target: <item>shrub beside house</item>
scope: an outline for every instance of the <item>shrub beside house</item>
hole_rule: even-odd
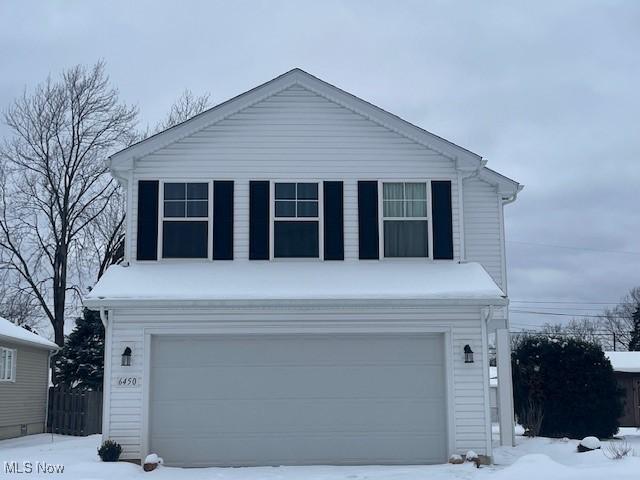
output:
[[[531,336],[521,340],[512,352],[512,363],[514,390],[514,404],[517,417],[529,434],[560,438],[565,437],[581,439],[588,436],[608,438],[617,433],[618,419],[622,411],[622,393],[618,387],[610,362],[598,345],[570,338],[558,338],[543,336]]]

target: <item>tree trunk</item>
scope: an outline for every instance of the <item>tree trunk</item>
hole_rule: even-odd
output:
[[[60,245],[56,250],[54,262],[53,295],[53,311],[54,317],[52,322],[54,330],[54,340],[57,345],[62,347],[64,343],[64,325],[65,313],[67,269],[67,253],[65,245]]]

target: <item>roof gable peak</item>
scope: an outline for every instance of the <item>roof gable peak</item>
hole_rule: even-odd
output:
[[[134,160],[143,157],[199,131],[239,111],[295,85],[298,85],[402,135],[415,141],[455,161],[459,164],[464,164],[471,168],[479,168],[481,163],[480,156],[410,123],[378,107],[318,78],[300,68],[296,67],[271,80],[211,108],[181,123],[147,138],[112,155],[109,159],[111,170],[126,170],[132,168]]]

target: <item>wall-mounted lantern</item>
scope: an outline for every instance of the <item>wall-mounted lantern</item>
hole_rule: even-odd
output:
[[[132,351],[130,347],[126,347],[122,355],[121,364],[123,366],[131,366],[131,361]]]
[[[464,362],[467,363],[474,363],[474,361],[473,352],[471,348],[468,344],[464,346]]]

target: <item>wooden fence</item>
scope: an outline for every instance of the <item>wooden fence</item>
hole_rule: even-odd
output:
[[[77,436],[84,436],[101,433],[102,421],[102,406],[103,396],[102,391],[85,391],[69,389],[62,387],[49,387],[47,431],[52,433]]]

